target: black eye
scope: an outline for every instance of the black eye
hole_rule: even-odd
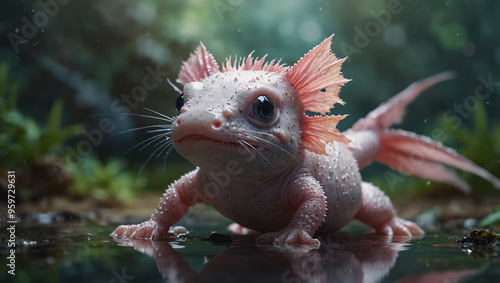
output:
[[[175,105],[177,110],[180,112],[180,111],[184,104],[184,96],[182,92],[177,98],[176,101]]]
[[[254,117],[255,117],[262,120],[271,120],[275,115],[275,106],[274,102],[270,96],[266,94],[265,94],[258,96],[253,103],[253,111]]]

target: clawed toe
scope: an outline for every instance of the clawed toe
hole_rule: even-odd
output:
[[[410,221],[405,220],[400,218],[393,218],[377,229],[376,229],[378,233],[388,236],[391,241],[395,235],[406,240],[411,238],[415,235],[424,235],[425,233],[418,225]]]
[[[277,246],[285,244],[286,245],[311,245],[319,248],[320,244],[319,240],[312,238],[305,230],[297,228],[286,228],[282,230],[277,232],[271,232],[263,234],[257,238],[257,243],[273,243],[273,245]]]
[[[156,239],[160,237],[162,233],[162,229],[153,221],[149,220],[136,225],[122,225],[118,227],[110,234],[113,238],[120,239]]]

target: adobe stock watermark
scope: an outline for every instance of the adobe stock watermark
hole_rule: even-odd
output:
[[[223,21],[224,19],[224,14],[229,11],[229,12],[233,11],[236,7],[242,4],[243,0],[217,0],[213,2],[212,3],[212,4],[220,20]]]
[[[49,20],[53,18],[59,13],[61,5],[65,5],[72,0],[39,0],[34,8],[35,11],[30,19],[25,16],[21,18],[22,24],[20,28],[16,28],[14,32],[9,32],[7,36],[12,47],[14,52],[17,54],[19,51],[19,46],[22,44],[26,44],[32,39],[39,34],[41,30],[49,23]]]
[[[346,42],[340,42],[340,49],[343,54],[343,57],[348,57],[347,61],[350,62],[350,55],[354,54],[358,54],[371,43],[372,38],[376,37],[381,33],[383,29],[388,27],[392,19],[392,16],[400,13],[404,10],[399,0],[389,0],[385,9],[378,12],[372,11],[370,13],[373,19],[365,23],[361,29],[359,26],[354,27],[355,34],[353,40],[353,45]]]
[[[160,66],[158,64],[154,70],[150,65],[145,67],[146,74],[142,80],[142,84],[137,85],[131,89],[130,93],[121,93],[119,100],[117,97],[111,102],[110,107],[111,112],[117,115],[121,120],[125,119],[132,109],[137,108],[140,104],[146,100],[149,91],[153,90],[166,81],[168,73],[160,70]],[[64,160],[67,167],[75,168],[82,162],[83,158],[89,156],[93,151],[97,147],[104,141],[104,135],[112,134],[115,130],[116,126],[110,118],[106,117],[102,117],[98,123],[98,127],[88,130],[84,130],[82,133],[86,138],[77,143],[75,147],[66,146],[65,149],[66,152]]]
[[[225,163],[223,168],[219,170],[207,170],[206,181],[202,188],[203,197],[213,200],[218,197],[221,193],[229,191],[232,187],[231,180],[237,177],[249,169],[245,167],[245,164],[249,164],[255,162],[257,167],[260,165],[258,158],[263,156],[254,153],[251,151],[257,152],[259,148],[247,148],[238,146],[236,151],[237,155]],[[199,215],[205,212],[204,206],[194,205],[190,207],[189,213],[193,215]],[[194,202],[198,204],[203,202],[203,198],[201,196],[197,195]],[[232,191],[233,195],[239,192]],[[267,161],[266,164],[270,165]]]
[[[230,160],[226,165],[224,170],[218,172],[210,171],[208,175],[210,182],[206,183],[204,187],[204,195],[212,199],[218,196],[221,190],[225,189],[229,186],[230,182],[232,176],[237,176],[243,172],[242,168],[237,160]]]
[[[243,173],[244,167],[240,164],[245,163],[256,162],[258,167],[258,162],[254,155],[248,150],[242,147],[238,147],[237,152],[242,158],[235,158],[228,161],[225,165],[224,169],[217,171],[210,170],[207,175],[208,179],[203,188],[203,192],[204,196],[210,199],[215,199],[223,191],[229,189],[231,183],[231,179]],[[191,212],[196,215],[203,212],[203,207],[193,206]]]
[[[131,281],[135,279],[136,276],[127,275],[125,268],[124,266],[121,270],[121,273],[120,273],[114,269],[111,270],[111,272],[113,276],[113,278],[109,280],[109,283],[126,283]]]
[[[442,114],[443,120],[446,123],[451,123],[451,128],[456,129],[462,126],[463,120],[471,117],[472,113],[478,109],[479,105],[485,101],[500,88],[500,80],[494,82],[492,74],[490,74],[486,77],[480,75],[477,77],[478,83],[473,93],[464,98],[461,103],[454,103],[451,109],[449,109]],[[417,167],[425,166],[427,161],[423,160],[421,156],[427,155],[427,149],[421,148],[409,157],[398,156],[399,162],[400,163],[397,169],[400,172],[388,171],[383,174],[390,189],[394,190],[398,183],[403,183],[406,179],[403,174],[410,175],[414,173]],[[435,141],[443,143],[448,139],[448,134],[441,128],[438,127],[432,130],[430,138]]]

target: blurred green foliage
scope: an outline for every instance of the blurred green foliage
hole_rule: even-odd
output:
[[[114,158],[104,161],[99,160],[95,155],[82,160],[82,163],[73,171],[74,181],[69,188],[69,194],[76,196],[90,196],[98,200],[106,202],[115,200],[125,204],[130,202],[143,193],[147,191],[157,191],[161,192],[165,190],[168,184],[176,180],[178,176],[192,170],[193,166],[189,164],[182,163],[166,168],[162,166],[153,166],[147,170],[143,170],[144,163],[136,166],[131,166],[123,159]]]
[[[112,113],[113,102],[131,93],[136,86],[141,86],[147,73],[146,68],[159,69],[174,82],[182,63],[202,40],[219,63],[231,55],[245,56],[255,49],[255,56],[269,55],[268,59],[281,58],[284,63],[292,65],[304,54],[326,37],[334,33],[332,49],[340,57],[349,57],[342,70],[346,77],[353,80],[342,89],[341,96],[347,105],[334,108],[334,114],[350,114],[339,125],[340,130],[346,130],[358,119],[415,80],[446,70],[456,71],[460,78],[437,85],[412,104],[401,128],[421,134],[431,134],[436,127],[443,127],[450,137],[445,143],[498,176],[498,143],[494,143],[499,131],[497,109],[500,101],[497,86],[482,110],[475,111],[474,116],[483,115],[488,123],[484,124],[470,118],[464,118],[462,126],[455,129],[437,123],[442,113],[475,92],[479,76],[493,75],[493,80],[497,82],[500,66],[500,38],[497,31],[500,1],[488,0],[478,3],[467,1],[398,1],[401,12],[387,15],[389,1],[354,0],[350,1],[293,1],[159,0],[91,0],[87,1],[72,1],[60,6],[56,14],[48,18],[48,23],[24,42],[15,42],[19,52],[15,53],[13,43],[7,40],[0,44],[0,55],[11,64],[11,75],[25,80],[19,107],[23,113],[30,113],[31,118],[10,117],[1,119],[17,120],[17,130],[13,139],[35,140],[42,132],[33,121],[57,120],[58,99],[64,99],[68,124],[85,124],[86,129],[98,129],[99,119],[88,119],[93,113]],[[3,33],[23,36],[23,17],[32,22],[34,12],[41,10],[37,0],[3,2],[0,16],[5,20],[0,28]],[[142,108],[147,107],[168,115],[176,115],[174,104],[177,94],[164,80],[148,92],[144,101],[135,101],[137,105],[129,108],[130,112],[149,114]],[[174,153],[169,159],[165,178],[162,169],[164,161],[160,159],[145,168],[144,176],[153,180],[152,187],[164,187],[187,168]],[[102,160],[114,160],[129,148],[144,140],[144,135],[129,133],[112,142],[102,142],[94,152]],[[40,138],[38,149],[19,143],[9,159],[15,162],[23,162],[23,154],[32,156],[52,146],[49,138]],[[137,173],[145,160],[145,152],[134,151],[124,156],[128,171]],[[382,177],[385,168],[371,166],[363,171],[364,179],[377,181],[382,189],[388,186]],[[420,191],[433,187],[427,181],[409,179],[401,185],[413,187]],[[126,125],[120,120],[115,121],[117,128],[151,125],[150,122],[128,117],[133,125]],[[371,24],[373,35],[368,36],[365,47],[356,44],[360,31],[365,33]],[[474,187],[491,187],[480,179],[465,175]],[[355,52],[346,52],[346,43],[356,48]],[[85,138],[71,140],[76,144]],[[472,134],[482,138],[471,139]],[[50,139],[56,140],[53,131]]]
[[[480,220],[479,225],[483,226],[493,226],[497,228],[500,228],[500,205],[494,207],[492,213]]]
[[[9,69],[7,63],[1,63],[0,68],[0,166],[11,168],[18,168],[29,167],[36,158],[45,155],[54,155],[62,158],[64,153],[63,146],[68,139],[80,135],[84,128],[80,125],[74,125],[62,128],[64,107],[61,100],[56,100],[48,113],[46,124],[42,126],[32,118],[19,112],[17,108],[17,103],[20,87],[19,83],[11,82],[9,78]],[[146,185],[145,178],[138,178],[134,174],[124,170],[125,166],[124,161],[114,160],[104,163],[93,155],[87,158],[82,159],[82,163],[71,172],[73,181],[69,188],[68,195],[77,196],[90,196],[101,201],[115,200],[126,203],[132,200],[140,189]],[[57,178],[57,176],[48,176],[44,178]]]
[[[39,156],[50,153],[54,154],[61,153],[64,141],[70,138],[81,134],[83,127],[79,125],[75,125],[62,128],[63,110],[63,106],[62,101],[56,101],[50,110],[49,110],[45,127],[41,126],[32,118],[19,112],[16,107],[20,86],[18,83],[9,81],[9,66],[3,62],[0,66],[0,161],[2,166],[19,166],[23,164],[29,163]]]
[[[483,103],[479,102],[473,113],[474,126],[458,126],[454,123],[450,123],[443,118],[439,122],[446,134],[451,139],[450,144],[456,144],[455,149],[461,154],[487,170],[495,176],[500,176],[500,123],[496,123],[492,125],[487,125],[489,124],[485,108]],[[464,179],[473,185],[473,191],[491,191],[492,185],[487,181],[470,173],[465,175]]]
[[[85,158],[74,173],[74,182],[69,188],[69,193],[78,196],[91,196],[96,199],[102,201],[116,200],[122,203],[127,203],[131,201],[137,196],[140,191],[146,184],[145,177],[139,178],[133,173],[124,170],[126,167],[123,161],[115,160],[111,160],[107,162],[102,162],[98,159],[94,157]]]

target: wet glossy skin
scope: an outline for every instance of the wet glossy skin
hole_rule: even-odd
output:
[[[324,214],[320,204],[315,208],[315,202],[305,210],[302,222],[312,228],[321,224],[321,230],[333,232],[352,219],[358,210],[361,202],[361,181],[356,163],[350,152],[338,143],[330,147],[331,156],[321,156],[301,149],[300,126],[303,108],[296,92],[281,75],[260,71],[248,71],[246,72],[232,72],[213,75],[200,82],[188,83],[184,89],[184,104],[177,119],[172,128],[172,139],[178,152],[200,168],[197,172],[197,190],[204,202],[212,206],[224,215],[245,227],[262,232],[276,231],[287,227],[304,199],[312,192],[320,195],[319,200],[329,199],[327,207],[329,212],[323,224]],[[273,99],[276,109],[275,116],[267,122],[254,116],[252,107],[256,98],[264,93]],[[298,192],[292,189],[298,183],[302,184]],[[308,186],[316,187],[310,191],[303,189]],[[317,181],[310,184],[312,178]],[[214,105],[207,108],[207,104]]]
[[[231,226],[232,232],[243,232],[245,227],[264,233],[256,241],[278,244],[304,244],[319,245],[319,241],[312,237],[317,233],[333,233],[352,219],[359,220],[390,239],[396,234],[408,239],[424,232],[414,223],[398,218],[388,197],[376,187],[361,180],[359,169],[376,160],[405,173],[451,184],[465,191],[469,189],[466,183],[442,164],[448,165],[479,175],[500,188],[500,180],[449,148],[417,134],[388,128],[402,119],[407,105],[429,86],[452,77],[447,73],[439,74],[414,84],[368,114],[343,135],[334,128],[343,117],[326,115],[334,103],[343,103],[338,94],[341,86],[348,81],[340,74],[340,66],[345,59],[338,59],[331,53],[329,37],[309,52],[291,68],[285,67],[274,61],[265,63],[263,58],[256,60],[250,55],[238,63],[228,60],[221,71],[214,59],[202,44],[183,65],[177,81],[185,86],[176,104],[179,112],[171,127],[171,140],[179,153],[198,167],[169,186],[150,220],[136,225],[121,225],[111,234],[116,238],[164,238],[172,225],[181,219],[191,206],[200,203],[213,206],[219,212],[240,225]],[[304,114],[306,110],[323,114],[312,117]]]
[[[172,127],[171,137],[177,151],[196,166],[213,170],[225,170],[226,163],[232,160],[242,166],[249,175],[253,172],[261,176],[269,172],[273,175],[284,170],[292,165],[290,160],[295,159],[301,142],[300,130],[299,126],[301,122],[301,105],[294,90],[287,82],[282,79],[282,75],[260,71],[218,73],[198,82],[189,83],[184,88],[184,106],[180,109],[180,113]],[[262,95],[268,95],[274,102],[276,111],[273,119],[265,120],[255,117],[252,106],[256,98]]]
[[[166,228],[173,224],[172,216],[187,209],[190,204],[186,199],[211,205],[222,214],[243,226],[264,233],[258,240],[317,244],[316,240],[311,237],[316,231],[330,233],[336,231],[356,216],[362,203],[362,184],[357,163],[352,154],[344,145],[334,142],[326,147],[327,155],[320,155],[304,149],[301,142],[301,123],[303,106],[295,89],[289,85],[283,75],[260,71],[217,73],[201,81],[187,84],[184,89],[184,103],[176,120],[172,126],[171,138],[177,151],[199,168],[172,184],[173,190],[168,190],[152,218],[153,223],[146,222],[133,237],[160,235],[167,230],[160,230],[155,223],[163,223]],[[253,105],[256,98],[267,94],[274,102],[276,109],[274,116],[267,120],[259,119],[254,112]],[[394,213],[388,199],[380,193],[374,198],[380,198],[380,205],[384,210],[374,226],[394,220]],[[370,223],[370,218],[366,216],[365,222]],[[176,202],[185,203],[185,207]],[[175,190],[177,194],[169,195]]]

